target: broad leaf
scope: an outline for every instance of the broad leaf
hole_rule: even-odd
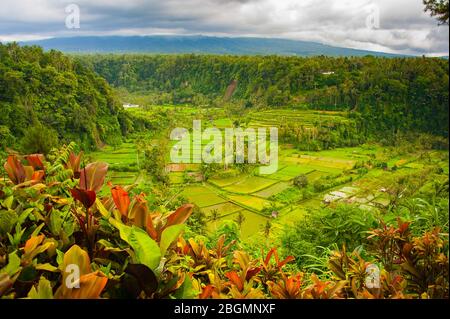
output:
[[[179,225],[174,225],[167,228],[162,232],[161,239],[160,243],[161,255],[164,256],[167,250],[173,242],[175,242],[178,238],[181,233],[184,229],[185,225],[181,224]]]
[[[83,152],[81,152],[77,155],[75,155],[72,151],[69,155],[69,156],[68,160],[66,164],[66,168],[71,169],[74,174],[75,178],[79,178],[80,176],[80,165]]]
[[[101,162],[96,162],[87,165],[86,167],[81,170],[81,174],[79,184],[79,188],[85,190],[89,190],[93,191],[98,192],[100,191],[104,183],[108,168],[108,164]]]
[[[33,154],[25,156],[25,159],[28,161],[29,165],[33,167],[35,171],[36,170],[43,170],[44,168],[44,163],[43,165],[44,159],[44,155],[40,154]]]
[[[126,269],[125,272],[131,275],[137,279],[133,282],[138,285],[140,290],[145,292],[148,297],[151,297],[153,293],[157,290],[158,286],[158,282],[157,278],[152,270],[146,266],[141,264],[129,264]]]
[[[143,264],[150,268],[150,269],[155,270],[159,265],[161,257],[161,252],[159,247],[155,241],[143,230],[134,226],[127,226],[120,222],[114,219],[110,219],[110,223],[118,229],[120,234],[120,237],[131,246],[135,254],[137,263]]]
[[[230,271],[225,274],[225,276],[229,279],[231,283],[235,285],[239,291],[242,291],[244,287],[244,283],[238,274],[234,271]]]
[[[185,222],[190,216],[192,213],[194,206],[195,205],[189,204],[185,204],[179,208],[174,212],[167,217],[167,221],[165,227],[168,227],[172,225],[181,224]]]
[[[130,204],[130,199],[128,194],[122,187],[118,186],[114,186],[114,187],[110,186],[111,188],[111,192],[116,208],[118,209],[122,216],[128,217],[128,212]]]
[[[62,267],[61,271],[63,272],[63,285],[69,273],[65,271],[69,266],[74,265],[78,266],[80,272],[80,276],[87,274],[91,272],[90,260],[87,252],[79,247],[78,245],[73,245],[64,255]]]
[[[95,202],[96,200],[96,195],[95,191],[91,190],[86,190],[75,188],[70,190],[73,197],[77,200],[81,202],[86,209],[90,208]]]
[[[198,297],[199,293],[193,286],[192,281],[189,276],[186,275],[184,279],[183,283],[177,290],[174,295],[175,298],[180,299],[193,299]]]
[[[106,285],[108,280],[101,272],[97,271],[97,272],[87,274],[80,277],[78,284],[79,284],[79,288],[67,288],[64,283],[58,289],[55,295],[56,298],[61,299],[98,299]]]
[[[4,268],[0,269],[0,274],[5,274],[9,276],[9,277],[13,277],[16,274],[22,269],[21,265],[21,261],[17,254],[17,250],[8,255],[8,263]]]
[[[18,156],[13,155],[9,155],[7,159],[7,161],[4,165],[4,168],[12,182],[17,185],[18,184],[25,182],[26,178],[26,174],[24,166],[22,164],[17,157]]]
[[[35,299],[53,299],[53,294],[51,284],[45,277],[41,276],[38,284],[37,289],[34,285],[28,293],[28,298]]]
[[[55,297],[61,299],[95,299],[100,297],[100,295],[107,283],[108,279],[99,271],[91,272],[90,260],[87,252],[82,249],[77,245],[73,245],[64,255],[62,266],[63,277],[61,285],[56,292]],[[72,268],[74,264],[78,267],[80,277],[78,281],[75,277],[75,284],[79,284],[79,288],[72,288],[67,286],[67,278],[71,273],[71,271],[67,271],[70,265]]]

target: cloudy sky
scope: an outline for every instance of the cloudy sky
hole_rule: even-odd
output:
[[[2,0],[0,6],[0,41],[25,40],[64,36],[103,35],[200,34],[204,35],[273,37],[313,41],[338,46],[396,53],[438,55],[449,55],[449,26],[438,26],[436,20],[423,11],[422,0]],[[80,11],[80,28],[70,29],[66,28],[66,21],[73,22],[72,17],[66,10],[69,4],[76,4]]]

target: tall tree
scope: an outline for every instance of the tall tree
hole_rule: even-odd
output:
[[[423,0],[423,2],[425,6],[425,12],[429,12],[432,17],[437,17],[439,24],[449,24],[449,0]]]

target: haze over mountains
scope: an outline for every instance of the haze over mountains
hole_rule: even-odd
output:
[[[399,56],[394,54],[338,47],[312,42],[270,38],[256,38],[242,37],[238,38],[197,36],[158,36],[92,36],[57,38],[33,41],[21,42],[21,44],[42,46],[45,50],[56,49],[64,52],[77,53],[86,53],[90,52],[107,53],[191,53],[217,54],[248,55],[278,55],[311,56],[323,55],[334,56],[362,56],[369,55],[390,57]]]

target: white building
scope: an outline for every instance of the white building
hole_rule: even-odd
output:
[[[132,104],[128,103],[127,104],[123,104],[123,108],[127,109],[130,108],[139,108],[140,106],[136,104]]]

